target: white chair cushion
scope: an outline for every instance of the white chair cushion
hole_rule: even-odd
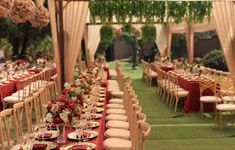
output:
[[[228,111],[235,111],[235,104],[218,104],[216,107],[217,110]]]
[[[121,104],[107,104],[107,108],[121,109],[124,109],[124,106]]]
[[[117,74],[116,70],[109,70],[110,77],[111,76],[117,76]]]
[[[224,101],[228,101],[235,102],[235,96],[224,96],[220,98]]]
[[[130,140],[126,140],[117,138],[107,138],[109,139],[105,139],[103,143],[104,148],[110,150],[110,149],[115,150],[131,150],[131,142]]]
[[[151,77],[157,77],[157,73],[151,69],[149,70]]]
[[[221,99],[217,97],[213,96],[201,96],[200,99],[200,101],[205,102],[217,102],[221,101]]]
[[[119,90],[120,91],[112,91],[111,94],[113,97],[122,97],[124,93],[123,92]]]
[[[188,95],[189,93],[189,92],[184,90],[180,90],[176,92],[175,91],[175,95],[182,97],[184,97]]]
[[[104,137],[111,138],[117,138],[129,140],[130,138],[130,131],[129,130],[121,129],[107,129],[104,134],[106,136]]]
[[[108,88],[108,92],[112,93],[112,92],[116,91],[120,91],[119,87],[117,88]]]
[[[106,117],[106,121],[107,119],[108,121],[111,120],[116,120],[123,121],[127,121],[127,116],[123,115],[119,115],[111,114],[112,115],[107,115]]]
[[[106,128],[113,128],[124,129],[128,130],[129,128],[129,123],[125,121],[113,120],[111,120],[106,123]]]
[[[106,111],[106,115],[107,113],[108,115],[111,114],[124,115],[125,115],[126,111],[123,109],[107,109]]]
[[[3,101],[9,103],[13,103],[18,102],[23,100],[23,99],[21,96],[19,100],[18,96],[8,96],[4,98]]]
[[[123,99],[115,98],[113,98],[109,100],[109,103],[116,104],[123,104]]]

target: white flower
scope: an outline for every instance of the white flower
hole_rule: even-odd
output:
[[[50,123],[53,123],[53,117],[52,113],[47,113],[46,117],[46,121]]]
[[[67,113],[60,113],[59,115],[61,119],[62,119],[64,123],[68,123],[69,122],[68,115]]]

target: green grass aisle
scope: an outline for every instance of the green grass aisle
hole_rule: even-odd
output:
[[[130,75],[133,81],[133,86],[138,96],[140,104],[143,108],[143,112],[147,114],[147,120],[151,126],[151,133],[148,139],[145,143],[145,149],[148,150],[213,150],[235,150],[235,127],[227,127],[225,126],[221,129],[214,125],[214,117],[206,117],[202,119],[200,118],[198,113],[181,113],[179,108],[178,113],[174,113],[170,107],[164,103],[164,102],[156,93],[156,85],[153,84],[152,87],[147,86],[145,82],[142,79],[142,69],[134,70],[131,69],[132,63],[122,61],[121,63],[122,67],[126,74]],[[114,62],[109,63],[110,68],[114,68]],[[224,119],[223,122],[228,122],[228,120]]]

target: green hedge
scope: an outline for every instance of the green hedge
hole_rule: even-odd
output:
[[[215,49],[216,50],[213,50],[208,53],[203,57],[203,61],[202,61],[204,66],[219,70],[226,71],[228,71],[227,65],[225,59],[224,55],[222,51],[223,50],[219,50]]]

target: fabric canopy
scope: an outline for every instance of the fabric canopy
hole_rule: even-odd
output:
[[[94,56],[99,44],[100,40],[100,27],[101,29],[102,25],[89,25],[88,28],[88,43],[89,57],[91,61],[94,61]]]
[[[69,82],[73,80],[73,72],[76,61],[79,55],[81,58],[81,43],[85,26],[87,13],[88,11],[88,2],[78,1],[71,1],[69,2],[63,2],[64,7],[63,12],[63,16],[64,22],[63,20],[65,43],[65,48],[64,57],[65,69],[64,67],[65,72],[64,73],[66,82]]]
[[[213,11],[212,9],[214,20],[215,18],[216,30],[219,37],[220,42],[225,56],[228,67],[232,77],[235,79],[235,39],[235,6],[234,2],[230,1],[231,2],[213,2]]]

